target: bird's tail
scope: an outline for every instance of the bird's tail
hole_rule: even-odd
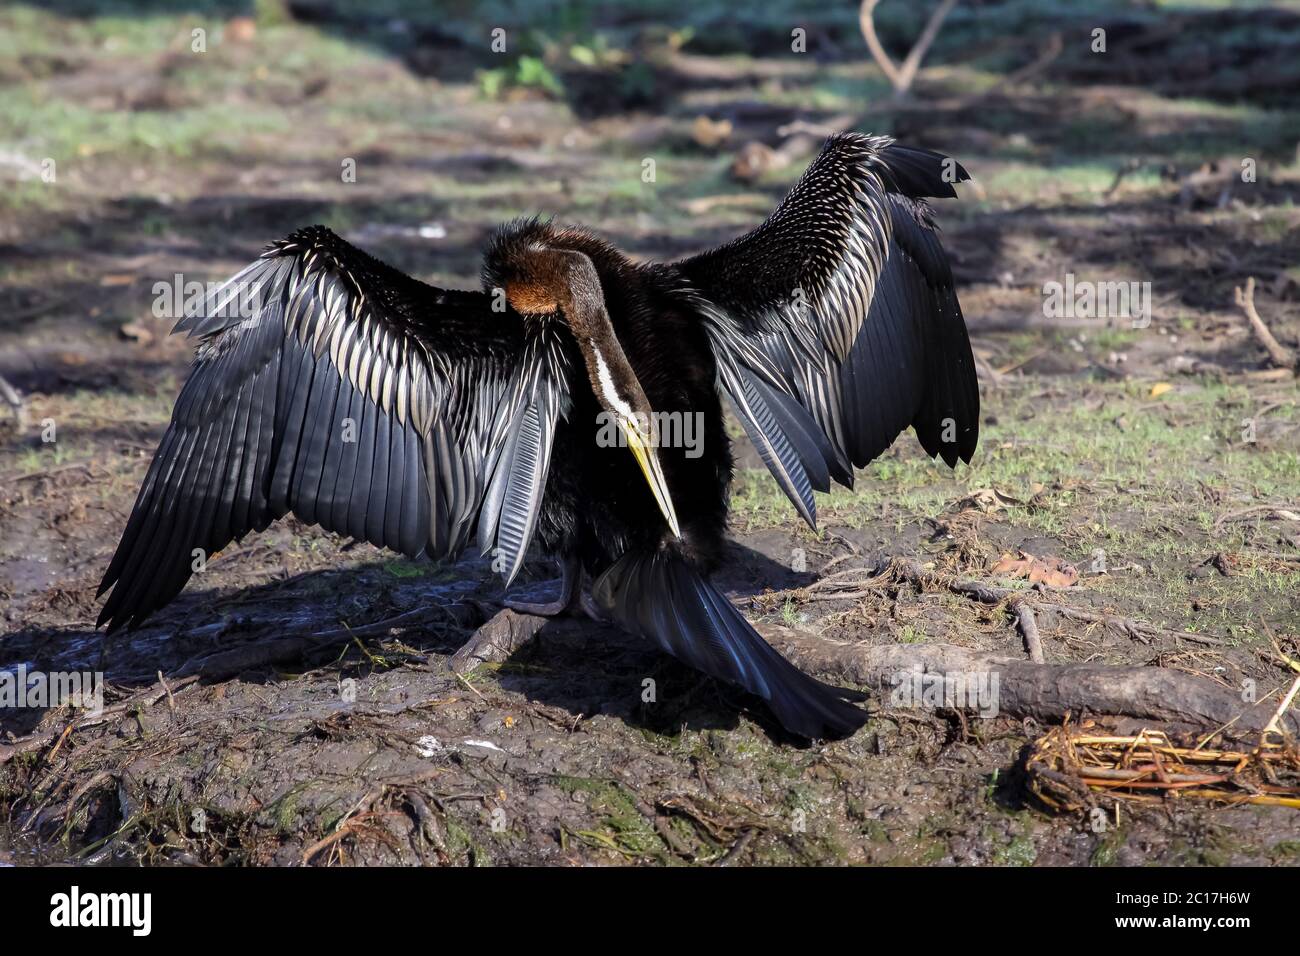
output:
[[[739,685],[765,700],[781,724],[793,733],[812,739],[840,738],[854,733],[867,719],[867,714],[845,700],[862,698],[866,695],[820,682],[798,670],[767,643],[717,588],[698,574],[682,556],[666,549],[651,553],[629,552],[597,578],[592,593],[598,605],[617,623],[636,634],[651,639],[670,654],[701,671]]]

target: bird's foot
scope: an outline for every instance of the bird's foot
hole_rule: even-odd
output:
[[[524,601],[511,598],[503,598],[502,603],[506,608],[515,611],[520,614],[544,617],[553,617],[558,616],[569,610],[573,603],[571,599],[563,595],[561,597],[549,602],[537,603]]]
[[[510,607],[502,610],[477,629],[467,642],[453,654],[448,663],[450,670],[458,674],[464,674],[484,663],[502,663],[534,636],[547,622],[547,617],[518,612]]]
[[[559,593],[555,600],[547,602],[530,602],[508,597],[501,600],[504,606],[521,614],[545,617],[554,617],[564,613],[574,606],[581,574],[580,567],[575,556],[561,560],[561,576]]]
[[[579,594],[578,604],[583,613],[594,622],[602,624],[610,623],[607,617],[597,604],[589,591],[584,590]]]

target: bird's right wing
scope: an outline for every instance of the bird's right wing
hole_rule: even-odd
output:
[[[925,450],[951,465],[971,457],[977,440],[979,397],[973,357],[947,259],[924,197],[956,195],[952,183],[969,178],[962,166],[934,152],[900,146],[885,138],[848,133],[833,136],[771,216],[754,230],[725,245],[678,263],[694,311],[702,316],[718,365],[720,381],[766,465],[804,518],[815,526],[813,490],[828,491],[830,478],[851,486],[853,471],[881,453],[910,424]]]
[[[277,243],[176,325],[201,341],[193,371],[183,388],[99,592],[113,588],[99,618],[111,628],[137,624],[176,595],[203,561],[227,545],[291,512],[303,521],[412,556],[455,557],[478,529],[479,544],[509,581],[521,566],[538,517],[557,420],[568,413],[567,354],[558,325],[493,310],[487,294],[434,289],[371,258],[322,227],[311,227]]]

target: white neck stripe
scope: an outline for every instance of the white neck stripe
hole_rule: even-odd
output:
[[[633,416],[633,411],[625,399],[618,394],[609,369],[603,357],[595,343],[591,340],[590,345],[596,361],[598,380],[603,394],[606,400],[612,408],[630,420]]]

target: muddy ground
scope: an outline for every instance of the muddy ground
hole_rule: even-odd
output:
[[[485,564],[421,565],[287,521],[216,556],[175,603],[137,632],[108,639],[94,629],[97,588],[191,354],[151,312],[156,281],[226,278],[271,240],[315,221],[429,282],[475,286],[479,245],[495,221],[537,210],[587,222],[642,257],[673,257],[719,242],[757,223],[798,173],[806,156],[743,183],[730,175],[732,157],[751,139],[778,147],[794,121],[887,132],[958,155],[976,179],[938,209],[982,372],[984,423],[976,460],[952,473],[925,458],[910,433],[846,489],[820,499],[821,534],[806,529],[748,449],[735,485],[726,590],[755,622],[803,628],[831,645],[948,644],[1020,657],[1027,651],[1006,608],[904,583],[838,599],[814,587],[822,575],[905,555],[942,574],[1026,589],[996,567],[1004,554],[1061,558],[1081,574],[1050,601],[1153,626],[1141,635],[1048,612],[1038,617],[1046,660],[1172,668],[1277,700],[1294,676],[1279,655],[1300,656],[1300,389],[1258,344],[1232,294],[1253,275],[1257,309],[1285,348],[1300,341],[1299,8],[988,3],[957,8],[910,100],[898,104],[863,51],[854,11],[772,6],[739,26],[723,6],[629,10],[513,5],[497,19],[454,4],[440,17],[391,0],[358,11],[335,3],[150,5],[130,15],[109,4],[8,5],[0,25],[0,373],[27,395],[26,425],[0,425],[0,667],[104,672],[109,719],[67,732],[68,711],[0,710],[0,861],[289,864],[1294,864],[1300,861],[1300,812],[1284,807],[1098,798],[1105,817],[1053,812],[1028,791],[1023,759],[1043,722],[899,707],[874,687],[872,722],[850,740],[809,745],[786,737],[757,700],[681,666],[635,639],[582,619],[554,621],[511,659],[456,676],[447,659],[496,608],[500,590]],[[1152,322],[1045,316],[1043,284],[1064,277],[1151,283]],[[915,13],[883,4],[880,32],[895,50],[920,29]],[[233,650],[245,653],[232,675],[186,679],[198,660]],[[517,54],[486,53],[484,35],[499,22],[521,37]],[[718,144],[693,135],[699,115],[733,126]],[[536,561],[518,587],[544,594],[552,570]],[[1015,78],[1061,34],[1063,50],[1038,71]],[[790,53],[791,23],[808,29],[808,54]],[[1094,27],[1108,27],[1109,53],[1087,52]]]

